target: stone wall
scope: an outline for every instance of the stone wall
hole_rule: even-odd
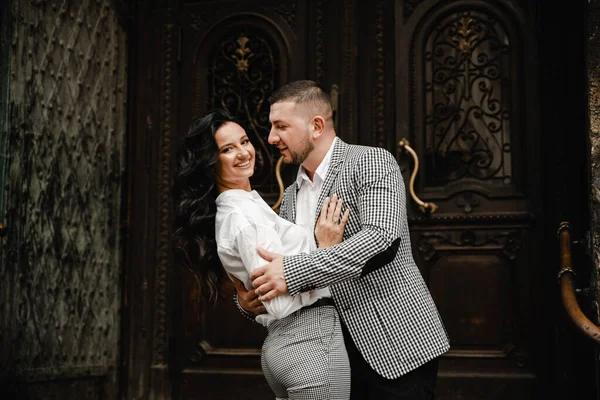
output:
[[[592,219],[590,228],[590,232],[593,245],[593,256],[595,268],[592,275],[592,287],[595,292],[595,314],[594,319],[596,323],[600,320],[600,199],[600,0],[588,0],[588,7],[588,56],[589,108],[591,159],[591,195],[590,214]]]

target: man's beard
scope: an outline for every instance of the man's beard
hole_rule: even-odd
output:
[[[314,149],[314,144],[309,141],[307,137],[305,137],[305,141],[303,142],[303,146],[301,150],[294,152],[288,148],[291,156],[291,161],[287,162],[284,158],[284,162],[289,163],[302,164]]]

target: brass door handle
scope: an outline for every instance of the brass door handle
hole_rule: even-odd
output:
[[[276,165],[275,172],[279,188],[279,195],[278,199],[274,205],[272,207],[273,210],[277,210],[281,204],[283,198],[284,188],[283,181],[281,177],[281,167],[284,157],[280,156]]]
[[[561,268],[558,274],[562,302],[568,316],[577,329],[585,336],[600,345],[600,327],[594,324],[584,313],[580,307],[576,296],[575,281],[574,277],[575,273],[573,269],[572,262],[570,226],[568,222],[564,221],[559,224],[558,232],[560,249],[560,256]]]
[[[414,201],[418,204],[421,211],[426,214],[433,213],[439,208],[435,203],[429,202],[424,202],[418,198],[414,190],[414,183],[418,170],[419,166],[419,162],[418,157],[415,151],[410,147],[409,142],[406,138],[402,138],[398,143],[398,147],[400,150],[408,152],[412,157],[414,161],[414,168],[410,178],[409,186],[409,190],[410,194]]]
[[[5,224],[0,223],[0,237],[2,237],[6,236],[7,232],[7,228]]]

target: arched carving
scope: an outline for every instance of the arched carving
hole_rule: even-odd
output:
[[[524,166],[526,144],[535,136],[524,110],[533,110],[531,87],[525,80],[522,71],[527,71],[525,52],[532,51],[530,33],[523,22],[523,16],[512,3],[497,3],[462,1],[449,3],[430,0],[422,2],[415,10],[416,17],[405,26],[402,33],[409,38],[400,40],[398,47],[409,46],[410,69],[404,73],[411,87],[405,88],[409,103],[401,106],[400,117],[410,120],[410,128],[401,122],[397,133],[408,131],[423,162],[418,191],[429,194],[431,199],[449,199],[465,191],[481,194],[490,199],[501,197],[523,197]]]
[[[422,91],[416,95],[423,97],[424,121],[422,128],[429,163],[428,185],[439,186],[465,178],[481,181],[498,181],[505,184],[512,183],[511,111],[514,106],[510,98],[510,91],[517,82],[513,79],[511,67],[511,50],[513,43],[501,21],[489,13],[481,10],[455,11],[439,18],[427,34],[421,59],[415,61],[423,66],[424,76],[420,84]]]
[[[256,149],[256,162],[255,173],[252,179],[253,187],[268,198],[270,194],[275,195],[278,190],[274,169],[278,156],[276,149],[267,142],[270,127],[268,97],[277,88],[287,81],[289,53],[288,47],[278,28],[259,16],[249,15],[240,15],[221,21],[213,28],[200,45],[196,56],[195,113],[199,114],[204,110],[214,108],[225,108],[242,123]]]
[[[404,21],[407,21],[411,16],[414,11],[423,1],[424,0],[405,0],[403,3],[403,11]],[[522,5],[525,6],[526,4],[526,0],[508,0],[516,4]]]

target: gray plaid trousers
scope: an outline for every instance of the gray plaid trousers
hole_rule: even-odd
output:
[[[268,334],[263,344],[261,359],[263,372],[277,399],[304,400],[348,400],[350,396],[350,367],[338,313],[332,305],[301,309],[282,319],[272,322],[268,328]]]

